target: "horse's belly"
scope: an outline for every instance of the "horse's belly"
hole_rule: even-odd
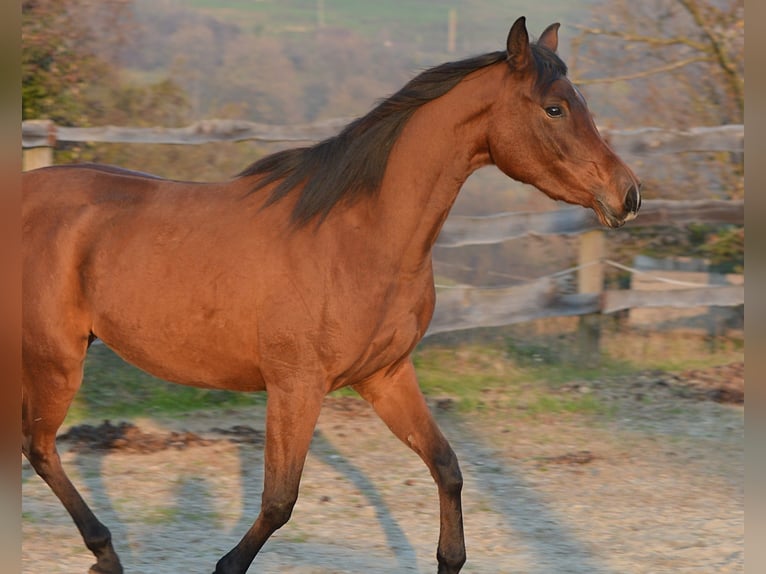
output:
[[[130,329],[120,329],[115,323],[105,329],[98,321],[93,331],[107,346],[128,362],[153,375],[168,381],[198,387],[247,391],[256,391],[265,389],[263,378],[254,356],[236,345],[226,345],[217,340],[212,330],[208,331],[209,335],[199,334],[190,331],[177,338],[170,338],[146,333],[138,335]]]
[[[244,390],[261,390],[264,386],[258,363],[254,309],[251,303],[238,291],[228,292],[218,287],[215,279],[191,270],[170,266],[162,274],[147,263],[129,274],[114,268],[111,278],[98,280],[87,294],[93,308],[93,333],[127,361],[165,380],[196,386]]]

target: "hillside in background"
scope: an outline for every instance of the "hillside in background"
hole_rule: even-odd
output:
[[[477,0],[459,3],[422,0],[381,2],[371,1],[307,0],[217,1],[135,0],[136,28],[119,55],[121,64],[138,77],[167,74],[181,83],[190,95],[194,117],[202,118],[229,108],[252,119],[274,123],[308,121],[323,117],[362,114],[379,98],[392,93],[417,71],[451,59],[502,49],[510,25],[519,15],[526,15],[533,35],[555,20],[563,23],[563,45],[576,34],[572,24],[586,20],[591,1],[555,2],[533,5],[519,1]],[[454,11],[456,21],[453,49],[449,51],[449,11]]]

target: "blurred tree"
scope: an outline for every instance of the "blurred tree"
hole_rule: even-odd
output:
[[[695,126],[744,123],[744,0],[647,0],[639,3],[628,0],[610,0],[608,10],[597,6],[591,26],[581,27],[579,36],[573,40],[570,61],[573,80],[586,91],[592,106],[599,110],[601,123],[624,123],[627,117],[633,126],[646,125],[683,129]],[[644,177],[647,194],[689,197],[703,193],[720,197],[741,197],[744,191],[742,154],[691,154],[652,161],[649,173]]]
[[[744,0],[650,0],[638,3],[621,0],[611,0],[609,11],[596,11],[596,26],[581,28],[581,34],[572,42],[574,55],[570,62],[573,68],[578,67],[576,80],[580,85],[609,84],[645,80],[642,89],[650,85],[662,91],[649,90],[642,97],[652,104],[647,111],[675,124],[688,127],[703,122],[709,124],[742,123],[744,111]],[[667,96],[666,102],[682,101],[693,106],[680,116],[674,109],[659,109],[656,100],[659,95]],[[591,77],[594,61],[600,67],[620,71],[601,77]],[[633,90],[632,101],[642,98],[640,90]]]
[[[87,85],[101,82],[109,72],[107,62],[97,57],[92,36],[78,16],[82,3],[77,0],[23,0],[22,6],[22,119],[47,118],[63,124],[72,124],[81,122],[87,117],[92,100],[87,96]]]
[[[111,0],[107,2],[94,2],[87,0],[23,0],[22,5],[22,119],[50,119],[60,125],[83,126],[106,124],[153,125],[179,125],[187,121],[188,103],[183,90],[171,80],[161,79],[151,84],[128,83],[119,65],[121,52],[132,37],[135,25],[131,17],[132,0]],[[122,146],[101,147],[80,144],[60,146],[56,151],[56,162],[86,161],[109,161],[120,163]],[[98,150],[106,150],[110,151],[105,155]]]

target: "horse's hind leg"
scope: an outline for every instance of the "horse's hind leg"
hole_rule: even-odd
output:
[[[90,569],[91,573],[106,574],[121,574],[123,570],[112,545],[110,532],[95,516],[65,473],[56,446],[56,434],[64,419],[73,398],[81,383],[83,362],[87,342],[83,343],[77,353],[72,353],[76,358],[66,358],[62,355],[55,361],[48,355],[41,357],[25,350],[23,360],[24,368],[22,394],[23,439],[22,450],[39,476],[46,482],[70,514],[79,530],[88,549],[92,551],[98,561]]]
[[[261,509],[255,522],[238,544],[217,562],[215,574],[244,574],[261,548],[270,536],[288,521],[297,498],[302,471],[324,395],[319,382],[314,385],[284,384],[289,390],[278,388],[268,390],[264,463],[264,479]]]
[[[427,465],[437,485],[440,503],[440,533],[437,550],[438,574],[458,574],[466,559],[462,518],[461,500],[462,478],[457,459],[452,449],[436,424],[418,386],[413,365],[408,360],[392,374],[355,385],[354,389],[373,406],[376,412],[398,438],[417,453]]]

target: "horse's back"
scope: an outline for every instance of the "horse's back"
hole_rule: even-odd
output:
[[[106,165],[89,164],[52,166],[22,173],[22,217],[24,222],[35,211],[43,210],[54,211],[64,208],[89,205],[94,206],[108,204],[110,198],[124,201],[129,200],[138,201],[161,182],[168,181],[153,175]]]

